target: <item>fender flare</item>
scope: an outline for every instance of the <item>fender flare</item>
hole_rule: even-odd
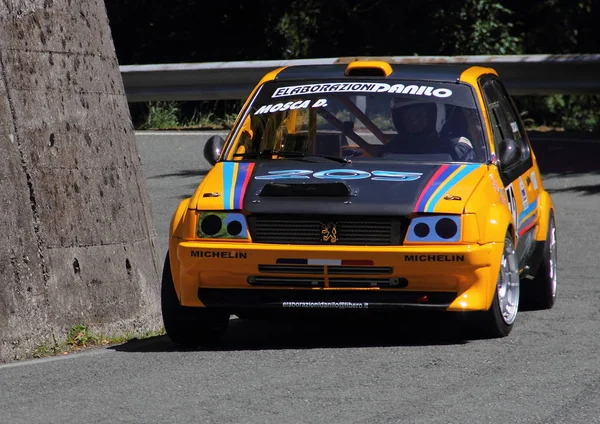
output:
[[[548,233],[548,228],[550,217],[552,214],[556,220],[555,214],[555,210],[553,202],[548,192],[544,190],[540,193],[538,205],[538,213],[539,219],[537,229],[534,237],[536,241],[546,241]]]
[[[180,299],[180,280],[179,276],[180,262],[177,256],[177,246],[179,241],[184,238],[185,230],[185,222],[186,212],[188,211],[191,198],[186,198],[180,202],[171,220],[169,236],[169,261],[171,269],[173,284],[178,297]]]

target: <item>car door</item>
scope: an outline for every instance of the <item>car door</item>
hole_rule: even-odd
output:
[[[492,127],[495,159],[499,167],[500,176],[506,192],[509,207],[513,218],[517,240],[516,249],[521,267],[533,251],[534,243],[534,230],[539,221],[538,210],[538,204],[541,188],[539,171],[533,160],[530,144],[524,127],[515,106],[502,83],[496,77],[487,77],[481,83],[489,120]],[[501,154],[508,146],[516,151],[512,156]]]

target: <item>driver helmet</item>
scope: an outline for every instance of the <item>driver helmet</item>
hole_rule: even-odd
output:
[[[392,101],[392,117],[394,125],[397,131],[402,133],[411,134],[427,132],[435,132],[439,134],[444,126],[446,118],[445,108],[444,104],[429,101],[411,100],[396,98]]]

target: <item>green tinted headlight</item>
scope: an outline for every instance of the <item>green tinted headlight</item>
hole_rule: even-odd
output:
[[[238,213],[212,212],[201,212],[198,221],[196,233],[197,237],[202,238],[241,239],[248,239],[248,230],[245,215]]]

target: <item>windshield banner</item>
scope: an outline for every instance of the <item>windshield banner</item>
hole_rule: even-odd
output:
[[[349,82],[347,83],[330,83],[312,84],[284,87],[277,88],[272,96],[274,98],[306,94],[323,93],[393,93],[414,95],[421,96],[432,96],[440,98],[446,98],[452,96],[452,90],[445,88],[436,88],[431,86],[395,84],[393,85],[383,83]]]

